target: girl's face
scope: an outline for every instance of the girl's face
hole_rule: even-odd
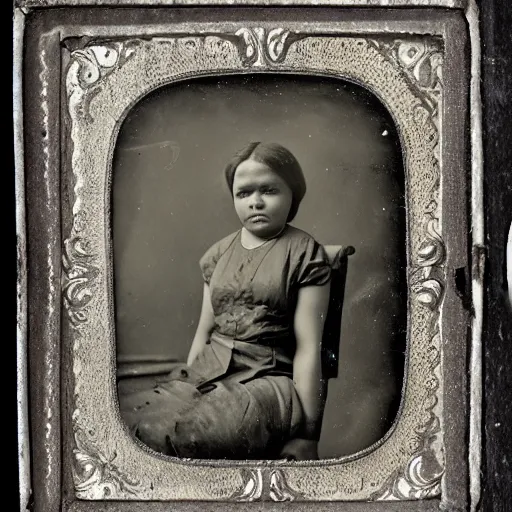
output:
[[[251,233],[261,238],[269,238],[278,234],[286,225],[292,202],[292,191],[283,179],[265,164],[250,159],[240,163],[235,172],[233,184],[233,193],[235,210],[243,226]]]

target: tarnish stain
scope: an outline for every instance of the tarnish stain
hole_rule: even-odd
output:
[[[486,254],[486,250],[484,246],[478,245],[473,246],[472,271],[472,276],[477,282],[482,283],[484,279],[485,266]]]
[[[53,263],[52,264],[53,258],[53,247],[51,243],[48,243],[47,248],[48,253],[48,257],[47,262],[49,270],[49,292],[48,303],[49,303],[48,310],[48,314],[50,319],[56,311],[53,304],[53,300],[56,295],[57,291],[55,285],[55,275]]]
[[[52,412],[50,408],[48,406],[47,414],[47,418],[48,420],[45,426],[45,438],[48,442],[49,441],[52,434],[52,426],[51,422],[52,416]],[[48,449],[47,453],[48,461],[46,475],[48,479],[51,476],[52,472],[52,468],[53,464],[51,452]]]
[[[51,384],[48,384],[48,392],[46,396],[45,404],[47,413],[47,422],[45,425],[45,437],[46,441],[50,441],[52,434],[53,429],[51,421],[53,416],[52,411],[51,397],[54,395],[53,390]],[[46,453],[48,460],[46,467],[47,471],[46,472],[47,479],[51,476],[52,472],[53,462],[52,451],[47,449]],[[52,379],[50,377],[53,371],[53,365],[50,361],[48,365],[47,378],[47,382],[50,383]]]
[[[79,196],[79,191],[83,186],[83,180],[81,176],[75,173],[74,172],[75,178],[75,185],[73,189],[75,197],[75,201],[72,208],[73,215],[76,216],[81,208],[81,202]],[[78,159],[78,155],[79,151],[74,149],[73,152],[73,160]],[[75,138],[73,133],[72,138],[73,142],[75,142]],[[76,147],[76,144],[73,146]],[[73,227],[76,229],[76,226]]]
[[[79,395],[81,386],[80,385],[80,379],[79,377],[81,373],[82,369],[82,367],[81,362],[79,357],[75,357],[74,359],[73,368],[73,372],[75,384],[75,392],[74,390],[75,395]],[[78,354],[79,345],[78,343],[75,343],[74,352]],[[78,411],[77,409],[77,413],[78,415]]]
[[[47,139],[48,135],[49,125],[48,89],[48,68],[46,62],[46,51],[43,49],[40,54],[40,61],[42,68],[39,77],[42,85],[41,94],[41,107],[43,111],[43,125],[41,134],[43,139]],[[43,149],[44,161],[44,178],[47,197],[49,198],[51,194],[49,179],[49,151],[48,144],[46,144]]]
[[[41,70],[39,77],[41,84],[41,106],[43,113],[41,135],[45,143],[43,147],[43,163],[44,171],[43,176],[46,195],[46,199],[49,203],[52,193],[50,182],[50,158],[48,141],[49,125],[48,85],[49,79],[48,67],[46,60],[47,53],[43,48],[40,53],[40,58]],[[55,396],[55,389],[52,384],[53,380],[54,366],[50,358],[52,356],[47,356],[46,361],[47,368],[45,378],[47,389],[44,401],[44,406],[46,410],[47,421],[45,425],[45,438],[48,442],[53,434],[52,420],[53,416],[52,410]],[[54,245],[50,241],[47,245],[48,289],[48,323],[51,323],[56,312],[54,302],[58,292],[55,285],[54,254]],[[48,449],[46,453],[48,460],[46,466],[46,476],[48,480],[52,474],[53,460],[52,451]],[[52,227],[48,225],[47,232],[51,239],[52,231]]]

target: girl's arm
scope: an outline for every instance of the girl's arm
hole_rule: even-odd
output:
[[[209,286],[207,283],[204,283],[202,305],[199,322],[187,359],[187,365],[191,365],[198,355],[203,349],[209,339],[209,337],[214,326],[214,316]]]
[[[321,360],[321,344],[325,319],[329,302],[330,283],[320,286],[307,286],[299,289],[298,301],[294,318],[294,328],[296,340],[296,350],[293,362],[293,381],[302,404],[305,415],[305,422],[302,432],[298,433],[299,438],[308,439],[315,452],[321,425],[325,395],[325,385],[322,377]]]

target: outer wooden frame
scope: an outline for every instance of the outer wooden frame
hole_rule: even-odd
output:
[[[36,10],[27,16],[25,67],[25,160],[27,212],[27,287],[30,389],[30,411],[32,431],[32,481],[36,510],[58,510],[61,504],[69,510],[104,510],[106,504],[76,500],[71,474],[71,463],[77,447],[72,441],[70,410],[64,406],[74,401],[69,395],[62,403],[61,391],[67,393],[73,389],[69,373],[74,358],[59,342],[67,337],[67,323],[61,332],[61,244],[74,227],[69,225],[70,213],[66,208],[67,182],[60,179],[70,155],[66,154],[62,134],[69,132],[69,127],[58,125],[61,109],[67,108],[66,100],[58,84],[63,76],[61,55],[62,41],[67,38],[67,46],[72,48],[84,31],[112,36],[119,28],[152,27],[161,22],[163,12],[172,24],[203,20],[206,13],[210,23],[239,23],[252,25],[297,23],[304,19],[327,23],[337,20],[341,32],[353,34],[359,32],[438,34],[444,39],[443,131],[440,158],[442,162],[442,249],[447,249],[441,258],[423,267],[437,267],[442,274],[437,280],[445,294],[433,297],[442,301],[441,331],[443,340],[442,355],[443,406],[444,436],[445,464],[441,500],[448,507],[464,509],[468,502],[468,460],[465,440],[469,422],[466,412],[466,358],[469,318],[464,302],[468,297],[455,286],[455,277],[469,276],[468,257],[470,242],[468,236],[468,172],[465,163],[468,153],[467,130],[468,126],[469,80],[467,67],[456,62],[468,53],[468,31],[461,11],[412,10],[386,11],[381,10],[305,9],[296,10],[282,9],[261,10],[203,9],[136,10],[100,9],[87,10],[74,8],[64,11]],[[439,498],[424,501],[400,503],[315,503],[316,508],[397,510],[402,509],[435,510],[440,504]],[[161,503],[110,502],[108,510],[165,509],[170,505]],[[96,453],[95,469],[110,478],[117,467]],[[175,509],[201,509],[205,504],[178,501],[172,504]],[[243,505],[210,502],[208,508],[222,510]],[[266,467],[260,471],[261,479],[280,479]],[[298,510],[309,505],[296,503],[288,506]],[[287,492],[292,489],[277,485],[278,492]],[[74,278],[68,271],[67,289]],[[124,480],[113,477],[115,487]],[[244,505],[249,508],[260,509],[257,505]]]

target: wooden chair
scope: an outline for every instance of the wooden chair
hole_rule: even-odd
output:
[[[348,257],[354,253],[355,249],[351,246],[325,245],[324,247],[332,267],[329,307],[324,327],[324,331],[322,341],[322,374],[325,381],[338,376],[339,349],[340,345],[341,325],[348,261]]]
[[[328,245],[324,245],[324,249],[330,262],[332,270],[331,275],[330,294],[328,310],[324,326],[321,349],[323,392],[324,400],[327,400],[328,380],[338,376],[339,351],[340,343],[342,314],[348,262],[348,256],[354,254],[355,250],[352,246]],[[297,452],[297,447],[293,444],[294,440],[290,439],[290,445],[286,444],[280,456],[288,460],[302,460],[302,454]]]

